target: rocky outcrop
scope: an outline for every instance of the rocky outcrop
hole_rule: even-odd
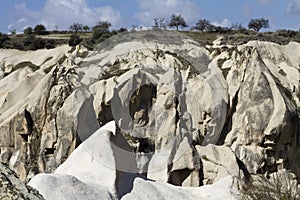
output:
[[[231,60],[231,67],[226,78],[229,86],[229,93],[232,104],[232,112],[227,124],[229,126],[223,143],[230,146],[236,155],[245,165],[251,174],[270,172],[274,172],[283,168],[291,170],[298,175],[299,173],[296,155],[299,150],[299,145],[298,136],[300,132],[299,127],[299,66],[300,56],[293,52],[299,48],[299,44],[294,43],[284,46],[266,42],[249,42],[247,45],[239,47],[239,49],[232,52],[232,57],[223,63],[223,68],[227,65],[228,60]]]
[[[12,60],[4,52],[0,52],[2,76],[0,80],[0,158],[19,174],[22,180],[28,180],[37,173],[58,171],[63,168],[64,178],[53,175],[39,175],[71,184],[75,177],[79,188],[86,187],[91,181],[83,178],[72,170],[72,166],[67,159],[77,146],[91,136],[100,127],[112,120],[116,121],[118,134],[126,139],[121,141],[124,152],[132,154],[129,169],[117,169],[119,161],[116,151],[113,136],[102,138],[105,142],[91,150],[100,154],[104,147],[110,148],[109,155],[113,154],[111,177],[104,189],[98,185],[101,191],[109,191],[104,194],[116,197],[123,196],[126,192],[119,193],[120,188],[115,186],[119,175],[124,171],[136,174],[141,174],[150,179],[179,186],[198,186],[214,183],[226,176],[244,177],[248,181],[250,175],[263,174],[269,175],[284,168],[300,178],[299,161],[299,119],[300,97],[299,93],[300,67],[299,43],[292,42],[284,46],[268,42],[252,41],[240,46],[222,45],[218,39],[213,45],[203,47],[190,38],[173,31],[147,31],[116,35],[97,46],[95,50],[90,52],[78,46],[74,51],[64,47],[51,51],[42,50],[39,59],[30,61],[18,51]],[[36,56],[36,52],[27,52],[23,55]],[[141,180],[139,184],[153,185]],[[90,166],[85,166],[87,171],[91,171]]]
[[[204,160],[200,158],[201,162],[197,161],[199,154],[192,148],[186,148],[188,165],[173,165],[181,143],[185,137],[189,144],[203,145],[214,144],[229,146],[238,161],[242,163],[243,172],[252,174],[269,172],[273,172],[282,168],[290,169],[295,173],[300,173],[295,162],[298,149],[297,140],[299,132],[299,56],[296,52],[299,47],[299,43],[291,43],[285,46],[281,46],[273,43],[255,41],[237,47],[215,44],[204,49],[186,38],[176,35],[184,43],[171,45],[163,39],[157,39],[158,43],[154,45],[145,38],[142,42],[135,40],[131,43],[125,42],[115,38],[98,47],[103,50],[90,56],[87,63],[94,63],[98,58],[106,76],[110,73],[113,77],[106,79],[110,82],[107,87],[103,85],[106,91],[114,87],[114,94],[107,92],[107,97],[101,89],[102,103],[97,102],[109,117],[118,121],[118,126],[136,142],[133,146],[137,149],[142,144],[152,148],[137,153],[137,158],[149,163],[141,166],[143,172],[150,178],[181,185],[188,179],[189,175],[175,183],[172,174],[193,174],[200,169]],[[131,66],[135,66],[134,70],[128,70]],[[122,74],[115,73],[118,68]],[[237,163],[233,155],[232,162]],[[201,180],[200,183],[190,185],[202,185]],[[207,179],[214,180],[214,176]],[[151,39],[156,38],[154,33]],[[194,159],[190,159],[191,154]]]
[[[93,97],[89,91],[83,87],[77,80],[78,76],[73,69],[69,67],[70,63],[67,58],[69,47],[63,46],[56,50],[29,52],[24,53],[18,52],[16,54],[21,56],[14,59],[4,57],[2,62],[5,69],[9,66],[21,65],[30,61],[35,63],[36,68],[26,66],[13,68],[0,82],[0,133],[1,161],[9,164],[10,168],[16,171],[23,181],[39,172],[52,172],[66,159],[79,143],[99,128],[93,107]],[[36,60],[31,58],[39,53],[43,55]]]
[[[172,185],[165,183],[154,182],[140,177],[136,173],[135,157],[128,144],[116,126],[114,120],[103,126],[79,146],[62,165],[57,168],[54,174],[39,174],[32,178],[29,185],[35,188],[47,199],[141,199],[180,199],[184,198],[191,199],[234,199],[236,194],[233,190],[233,181],[232,177],[228,177],[221,179],[217,183],[213,185],[196,188],[176,187]],[[213,194],[218,190],[218,194]],[[103,148],[98,148],[100,146]]]
[[[89,197],[93,199],[111,199],[116,198],[122,193],[118,191],[118,184],[126,172],[130,170],[135,170],[133,153],[130,156],[129,145],[127,145],[127,150],[120,151],[118,146],[126,147],[125,139],[120,135],[116,133],[116,128],[114,122],[110,122],[97,131],[76,149],[65,162],[56,169],[54,174],[40,174],[34,177],[29,183],[30,186],[37,188],[46,199],[58,198],[61,199],[81,199]],[[53,196],[53,187],[56,187],[55,194]],[[54,184],[44,184],[48,182],[53,183]],[[88,197],[86,190],[89,191]],[[126,188],[122,187],[122,191]],[[125,154],[121,155],[123,151]],[[103,148],[98,148],[100,146]]]
[[[195,148],[191,146],[193,139],[192,133],[199,134],[196,140],[200,144],[216,143],[222,131],[225,121],[228,103],[227,86],[221,70],[214,64],[210,64],[209,54],[207,50],[188,38],[176,33],[170,33],[170,37],[179,37],[178,44],[173,43],[160,37],[157,32],[152,32],[150,41],[146,36],[144,42],[136,39],[129,43],[121,41],[116,45],[103,46],[102,52],[91,54],[89,58],[82,62],[82,66],[93,66],[97,59],[102,61],[97,66],[102,66],[104,78],[108,77],[107,81],[103,81],[93,84],[92,88],[97,99],[96,108],[99,112],[98,116],[105,116],[110,118],[103,120],[116,120],[123,133],[136,142],[133,146],[136,151],[138,164],[143,162],[138,170],[152,179],[168,182],[176,185],[195,186],[201,185],[199,178],[200,162]],[[117,38],[113,38],[110,42],[101,45],[113,44]],[[141,37],[140,33],[134,33],[136,38]],[[160,42],[153,43],[153,39]],[[95,90],[101,85],[101,89]]]
[[[8,199],[15,200],[22,199],[27,200],[25,199],[36,200],[40,200],[44,199],[37,191],[29,186],[27,186],[19,180],[19,179],[13,171],[9,169],[7,165],[0,163],[0,199]]]
[[[168,184],[156,182],[148,181],[139,178],[135,179],[133,189],[131,193],[125,195],[122,199],[127,200],[131,200],[131,199],[135,200],[150,199],[156,200],[165,199],[163,200],[172,199],[178,200],[182,199],[195,200],[193,199],[206,200],[210,200],[233,199],[238,199],[239,197],[237,193],[232,189],[232,185],[233,181],[232,177],[226,177],[211,185],[208,185],[196,188],[179,187]]]

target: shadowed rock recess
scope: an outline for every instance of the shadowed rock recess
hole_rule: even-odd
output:
[[[116,35],[100,44],[92,52],[79,45],[74,50],[67,46],[61,46],[51,50],[40,50],[34,51],[0,50],[0,160],[16,172],[20,179],[38,190],[45,199],[232,199],[239,198],[235,182],[239,180],[250,180],[252,176],[263,174],[268,176],[283,171],[293,174],[300,180],[300,122],[299,117],[300,99],[300,43],[292,42],[284,46],[269,42],[253,41],[238,46],[226,45],[219,39],[209,46],[202,46],[190,38],[174,31],[142,31]]]

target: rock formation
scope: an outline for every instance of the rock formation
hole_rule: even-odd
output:
[[[78,76],[73,69],[68,66],[67,58],[70,48],[66,46],[62,46],[55,51],[51,50],[47,51],[43,50],[23,53],[18,52],[21,56],[14,58],[3,56],[2,65],[3,71],[7,73],[0,81],[1,94],[0,103],[1,161],[9,164],[11,169],[15,170],[23,181],[39,172],[50,172],[57,168],[69,155],[81,141],[80,138],[85,139],[100,127],[97,121],[93,107],[93,97],[89,91],[84,87],[77,85],[76,78]],[[38,57],[39,53],[43,55]],[[31,58],[37,58],[37,61]],[[64,66],[60,65],[65,62]],[[9,74],[8,69],[11,70]]]
[[[217,182],[228,176],[249,179],[251,175],[262,174],[268,175],[284,169],[300,177],[299,153],[300,63],[300,44],[293,42],[283,46],[271,42],[251,41],[243,45],[235,46],[227,45],[220,39],[209,46],[202,46],[190,38],[179,33],[171,31],[144,31],[117,35],[103,42],[92,51],[88,51],[81,46],[74,49],[64,46],[51,50],[40,50],[32,52],[23,52],[12,50],[0,51],[0,134],[0,161],[7,163],[26,182],[39,173],[56,173],[37,175],[31,183],[36,187],[42,187],[40,183],[51,180],[81,188],[87,188],[93,194],[109,198],[130,198],[136,198],[143,185],[153,189],[144,192],[156,191],[157,195],[169,195],[161,190],[152,182],[138,178],[141,174],[146,178],[157,181],[168,191],[172,187],[168,183],[178,186],[191,186],[196,187]],[[85,178],[81,175],[94,170],[95,158],[102,158],[106,155],[105,164],[114,166],[106,173],[98,173],[94,180],[90,177]],[[95,137],[104,131],[98,128],[113,120],[117,123],[116,131],[106,132],[97,146],[86,139]],[[132,184],[132,194],[127,188],[117,186],[122,176]],[[84,161],[79,160],[78,152],[85,152]],[[96,181],[110,174],[110,179],[103,182]],[[41,193],[51,199],[52,193]],[[127,162],[119,161],[122,157],[131,160]],[[72,167],[79,167],[74,162],[82,164],[77,171]],[[86,146],[77,146],[84,141]],[[58,171],[65,175],[58,176]],[[83,195],[80,190],[78,196]]]
[[[125,147],[130,148],[125,139],[117,129],[113,120],[102,127],[78,147],[63,164],[56,169],[54,174],[39,174],[32,178],[29,185],[37,189],[47,199],[74,199],[118,199],[153,199],[157,200],[164,199],[181,199],[185,198],[190,199],[232,199],[236,195],[232,189],[233,179],[229,176],[220,180],[212,185],[197,188],[177,187],[164,183],[154,182],[141,177],[135,173],[136,169],[134,154],[127,149],[127,151],[120,151],[120,147]],[[99,145],[103,148],[98,149]],[[215,194],[217,190],[219,194]]]
[[[0,163],[0,199],[4,199],[17,200],[21,199],[28,200],[26,199],[35,200],[40,200],[44,199],[37,191],[29,186],[27,186],[23,183],[19,179],[13,171],[9,169],[9,167],[4,164]]]

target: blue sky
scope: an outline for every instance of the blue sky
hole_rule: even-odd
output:
[[[168,20],[172,14],[182,14],[189,26],[193,26],[200,19],[207,19],[211,22],[217,25],[229,26],[232,23],[240,23],[246,27],[250,19],[263,17],[269,19],[270,27],[268,30],[289,29],[299,30],[300,26],[300,0],[0,0],[0,32],[7,32],[14,29],[21,33],[24,28],[30,26],[34,27],[37,24],[44,24],[50,30],[56,27],[66,30],[72,23],[77,22],[87,25],[92,26],[98,21],[108,21],[114,25],[114,28],[125,27],[129,28],[133,25],[138,26],[142,25],[147,27],[153,25],[153,17],[164,18]]]

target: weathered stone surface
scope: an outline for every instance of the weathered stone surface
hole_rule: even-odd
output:
[[[276,172],[272,173],[268,176],[262,175],[253,175],[250,181],[246,184],[241,184],[236,187],[240,187],[240,195],[241,199],[256,198],[263,198],[284,199],[284,198],[291,199],[299,199],[299,186],[295,174],[289,172],[285,170],[279,170]],[[241,183],[240,181],[236,183]]]
[[[189,158],[196,151],[189,146],[193,142],[191,133],[197,130],[204,139],[200,144],[216,143],[222,131],[226,117],[228,96],[226,92],[227,86],[221,71],[214,65],[208,65],[209,61],[208,54],[206,50],[187,38],[183,38],[180,45],[166,43],[155,31],[152,36],[162,43],[155,44],[150,41],[142,42],[134,39],[131,43],[126,42],[106,47],[108,52],[102,51],[98,54],[94,54],[86,61],[92,63],[96,60],[102,59],[98,65],[102,66],[106,71],[104,75],[109,74],[116,75],[115,70],[124,71],[118,79],[112,78],[107,80],[115,85],[114,94],[108,93],[100,104],[106,106],[105,111],[110,105],[106,102],[111,102],[112,115],[124,133],[137,138],[146,138],[153,148],[150,154],[148,151],[149,164],[141,165],[144,170],[147,165],[147,177],[175,184],[182,185],[184,181],[194,170],[198,171],[200,166],[199,161]],[[184,154],[184,151],[191,152],[189,156],[185,155],[187,160],[193,160],[193,164],[184,164],[185,166],[169,168],[175,161],[175,154]],[[187,173],[182,180],[173,182],[174,174]],[[185,137],[189,144],[180,152],[176,152]],[[101,96],[111,85],[99,91]],[[194,180],[192,185],[199,186],[199,181]],[[132,66],[136,67],[128,71]],[[107,96],[112,98],[108,101]],[[199,173],[195,172],[194,177]]]
[[[61,46],[54,49],[47,50],[45,49],[34,51],[22,51],[11,49],[13,50],[1,49],[0,50],[0,71],[3,71],[5,74],[2,75],[8,74],[12,72],[22,68],[27,67],[31,68],[32,70],[36,70],[40,68],[46,71],[47,71],[57,64],[57,62],[62,62],[66,57],[66,55],[70,49],[70,47],[66,45]],[[1,75],[0,78],[2,78]]]
[[[56,199],[69,200],[73,199],[76,200],[86,199],[95,200],[103,199],[108,200],[113,199],[112,195],[109,192],[106,188],[101,188],[85,183],[73,176],[64,174],[44,174],[42,173],[35,176],[29,183],[33,187],[37,188],[42,195],[48,200],[54,200]]]
[[[15,173],[15,172],[11,171],[7,165],[0,163],[0,199],[18,200],[21,199],[28,200],[26,199],[35,200],[44,199],[36,190],[29,186],[27,186],[19,180],[19,179]]]
[[[10,168],[15,170],[23,181],[27,180],[35,174],[39,172],[52,172],[66,159],[79,143],[99,128],[93,106],[93,97],[87,89],[83,88],[81,83],[78,80],[78,75],[74,70],[74,66],[70,66],[68,59],[70,47],[63,46],[53,50],[44,50],[33,52],[24,52],[16,51],[13,59],[2,51],[0,53],[3,58],[3,67],[12,66],[11,70],[7,72],[6,76],[0,80],[0,133],[1,161],[9,164]],[[33,62],[35,67],[23,65],[23,63]],[[9,49],[7,54],[11,53]]]
[[[300,177],[299,118],[300,45],[293,42],[283,47],[269,42],[252,41],[240,46],[227,46],[217,42],[210,46],[203,47],[191,39],[176,32],[130,32],[115,36],[99,45],[94,51],[88,52],[79,46],[69,54],[64,46],[52,51],[39,51],[44,55],[31,61],[27,58],[31,53],[17,52],[13,59],[9,58],[15,51],[7,53],[0,51],[1,64],[0,95],[0,159],[16,171],[22,180],[27,180],[38,172],[53,172],[60,164],[64,162],[74,149],[97,129],[111,120],[115,120],[122,134],[136,154],[133,162],[136,166],[135,171],[151,179],[183,186],[198,186],[216,181],[226,175],[244,175],[239,171],[252,174],[269,174],[285,168]],[[225,160],[217,157],[223,151],[228,153],[229,158]],[[210,156],[210,163],[201,157],[201,153],[206,156]],[[206,149],[214,149],[218,154],[212,154]],[[209,146],[215,143],[219,146]],[[207,168],[213,168],[211,173]]]
[[[130,199],[136,200],[149,199],[158,200],[165,199],[163,200],[171,199],[178,200],[182,199],[193,200],[209,200],[234,199],[238,199],[238,195],[233,191],[232,186],[233,182],[232,177],[226,177],[219,181],[214,184],[195,188],[179,187],[171,185],[164,183],[148,181],[138,178],[134,179],[134,186],[132,192],[124,196],[122,199],[127,200],[132,200]]]
[[[34,177],[29,183],[30,186],[34,187],[40,191],[42,195],[49,199],[57,198],[68,199],[79,199],[91,197],[93,199],[112,199],[123,196],[123,195],[131,191],[130,180],[137,176],[137,168],[134,156],[129,145],[117,129],[114,120],[102,127],[80,145],[75,150],[66,161],[55,170],[55,174],[40,174]],[[55,194],[52,193],[53,187],[57,189]],[[49,180],[51,184],[46,184]],[[87,188],[88,191],[84,192]]]
[[[244,173],[240,170],[238,163],[237,164],[237,159],[234,153],[229,147],[223,146],[218,146],[211,144],[208,145],[204,147],[203,147],[199,145],[196,146],[197,151],[202,162],[203,178],[203,183],[204,185],[211,184],[226,176],[234,176],[239,177],[240,173]]]
[[[227,78],[231,103],[231,113],[227,123],[227,129],[225,139],[225,144],[230,145],[237,156],[245,165],[251,174],[277,171],[282,168],[291,169],[299,176],[299,167],[296,161],[299,149],[299,143],[298,139],[299,131],[299,93],[299,63],[300,59],[298,54],[293,51],[299,49],[299,44],[294,43],[284,46],[277,45],[272,43],[258,42],[250,42],[244,46],[240,46],[235,52],[236,57],[227,58],[234,61],[232,66],[229,70]]]
[[[233,191],[233,181],[232,177],[227,177],[212,185],[198,188],[176,187],[169,184],[145,180],[133,172],[137,170],[135,163],[134,156],[128,144],[115,127],[115,122],[110,122],[102,127],[89,138],[80,145],[60,167],[56,170],[54,174],[37,174],[28,184],[37,189],[47,199],[101,199],[170,199],[225,199],[235,199],[236,195]],[[99,145],[103,148],[98,148]]]

